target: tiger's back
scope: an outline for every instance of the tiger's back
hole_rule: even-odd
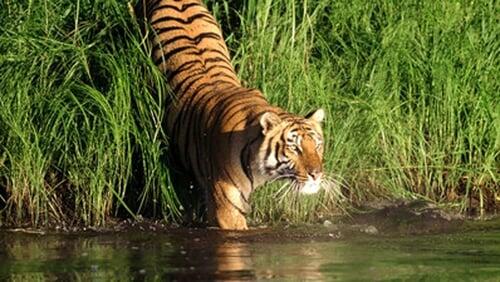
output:
[[[239,86],[240,84],[232,66],[228,50],[217,22],[200,1],[185,1],[163,0],[153,4],[149,12],[151,25],[155,33],[153,56],[155,63],[167,74],[167,78],[172,87],[174,93],[191,93],[201,83],[205,82],[224,81]]]

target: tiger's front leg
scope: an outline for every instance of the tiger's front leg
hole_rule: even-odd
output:
[[[208,213],[209,223],[218,225],[221,229],[232,230],[247,230],[248,228],[245,216],[249,211],[249,205],[236,186],[225,183],[219,183],[214,186],[209,196],[207,208],[208,208]]]

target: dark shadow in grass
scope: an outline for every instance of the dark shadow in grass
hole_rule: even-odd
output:
[[[1,213],[6,207],[6,202],[8,197],[5,184],[6,184],[6,181],[3,177],[0,181],[0,217],[2,216]]]

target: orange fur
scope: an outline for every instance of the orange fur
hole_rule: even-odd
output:
[[[290,178],[300,183],[310,181],[312,174],[320,177],[322,168],[322,135],[320,123],[325,112],[318,110],[309,118],[298,117],[268,103],[260,91],[242,87],[231,63],[228,51],[218,24],[200,1],[189,1],[161,0],[157,1],[146,1],[146,14],[153,31],[153,59],[167,77],[175,96],[167,111],[167,132],[170,138],[170,150],[176,163],[186,174],[192,176],[190,180],[207,192],[208,221],[224,229],[248,229],[245,216],[250,211],[249,198],[253,190],[267,181],[291,174]],[[292,138],[300,150],[294,150],[282,141]],[[282,161],[286,159],[294,168],[284,167]],[[284,156],[276,160],[275,155]]]

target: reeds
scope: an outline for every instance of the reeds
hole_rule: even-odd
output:
[[[441,203],[448,203],[464,211],[477,199],[479,209],[494,207],[500,172],[499,33],[496,2],[487,0],[472,2],[440,1],[251,1],[206,1],[221,22],[240,77],[246,85],[261,89],[271,102],[292,112],[304,114],[320,106],[327,110],[325,168],[336,185],[319,195],[298,198],[293,194],[278,195],[280,184],[261,188],[253,197],[253,220],[259,222],[271,220],[308,221],[340,213],[349,205],[380,197],[391,199],[421,197]],[[125,1],[7,1],[0,3],[0,206],[0,224],[27,224],[41,226],[53,223],[68,224],[103,225],[113,216],[162,216],[169,220],[178,218],[179,206],[170,184],[164,158],[168,143],[161,126],[167,89],[166,82],[152,62],[134,16]]]

